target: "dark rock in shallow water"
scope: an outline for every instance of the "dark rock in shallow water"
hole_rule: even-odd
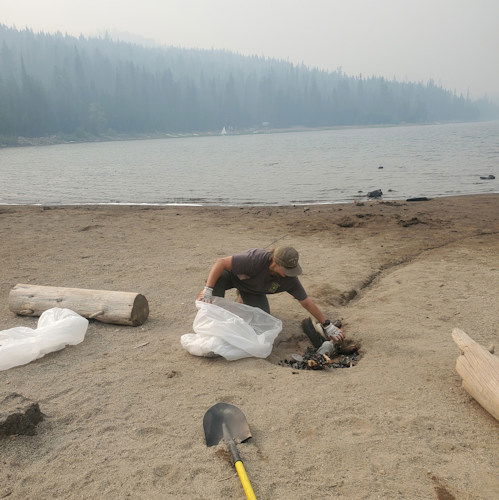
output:
[[[412,197],[414,198],[410,198],[406,199],[406,201],[411,202],[428,201],[432,200],[431,199],[426,197]]]
[[[367,197],[370,198],[381,198],[383,194],[381,189],[378,189],[367,193]]]
[[[34,435],[36,432],[35,428],[37,424],[43,420],[43,413],[41,412],[38,404],[19,394],[15,393],[10,393],[0,401],[0,437],[12,435]]]

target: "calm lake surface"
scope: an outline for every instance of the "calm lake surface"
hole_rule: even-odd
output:
[[[348,129],[230,136],[195,137],[57,145],[0,149],[0,204],[143,204],[274,205],[347,202],[364,196],[369,190],[382,189],[385,199],[401,199],[417,196],[430,197],[497,192],[498,180],[480,180],[480,175],[499,174],[499,122],[491,122]]]

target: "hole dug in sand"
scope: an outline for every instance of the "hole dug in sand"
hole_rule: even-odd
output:
[[[362,356],[360,342],[350,339],[346,339],[340,342],[334,344],[330,343],[324,344],[325,340],[323,336],[319,334],[311,319],[309,318],[302,321],[302,329],[305,335],[296,335],[282,341],[276,345],[269,361],[280,366],[288,367],[298,370],[321,370],[333,368],[349,368],[356,365]],[[341,326],[341,322],[337,322],[335,326]]]

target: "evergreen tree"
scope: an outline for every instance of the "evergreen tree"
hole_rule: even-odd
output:
[[[488,119],[499,115],[498,108],[485,99],[475,101],[442,88],[431,81],[427,83],[402,83],[381,78],[349,77],[340,68],[330,73],[283,61],[253,56],[247,57],[225,51],[183,49],[171,47],[148,48],[105,38],[74,37],[61,34],[35,33],[29,29],[21,30],[0,25],[0,136],[39,136],[56,133],[86,135],[98,135],[111,131],[126,133],[219,131],[223,126],[238,130],[265,126],[276,127],[419,123],[435,121]]]

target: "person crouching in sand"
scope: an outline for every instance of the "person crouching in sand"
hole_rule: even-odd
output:
[[[287,292],[299,301],[300,305],[310,313],[322,326],[325,336],[336,342],[344,339],[344,333],[327,319],[319,308],[307,294],[297,276],[303,273],[298,261],[300,256],[295,248],[286,246],[282,246],[269,250],[254,248],[238,254],[217,259],[209,272],[205,287],[197,296],[197,300],[211,302],[214,297],[224,297],[226,290],[236,288],[244,304],[259,308],[270,314],[270,309],[267,294]]]

